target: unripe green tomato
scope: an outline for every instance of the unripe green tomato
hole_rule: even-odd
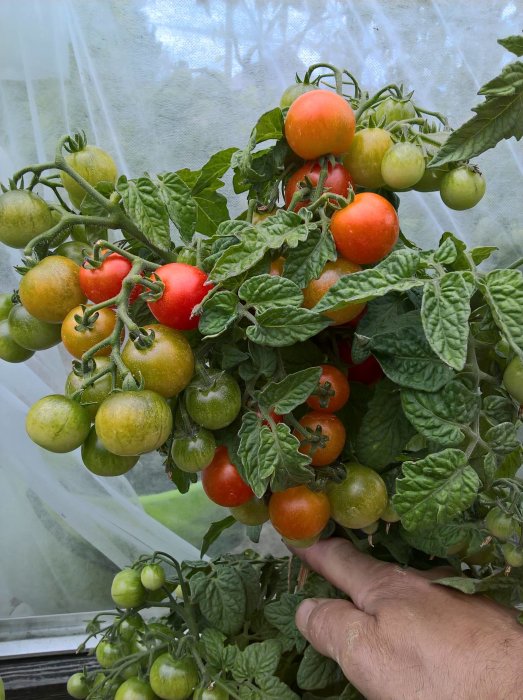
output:
[[[224,372],[207,370],[207,387],[199,377],[189,384],[185,391],[186,408],[191,418],[199,425],[210,430],[215,430],[225,427],[234,421],[241,409],[241,390],[237,381],[230,375]]]
[[[12,293],[0,293],[0,321],[8,318],[10,312],[14,305],[12,299]]]
[[[191,248],[182,248],[177,254],[176,262],[184,263],[192,265],[197,265],[197,253],[195,249]]]
[[[115,162],[107,152],[96,146],[91,145],[87,145],[79,151],[66,154],[65,159],[68,165],[90,184],[94,187],[101,182],[109,182],[115,184],[117,177],[117,168]],[[79,208],[86,194],[85,189],[65,172],[61,172],[61,177],[62,183],[69,195],[71,202],[75,207]]]
[[[123,644],[113,642],[103,639],[97,644],[95,653],[98,662],[102,668],[110,668],[124,657],[128,651],[127,647],[121,645]]]
[[[38,445],[52,452],[62,453],[69,452],[79,447],[86,440],[90,427],[90,420],[87,411],[77,402],[67,397],[55,394],[44,397],[31,406],[26,417],[26,430],[30,438]]]
[[[16,304],[12,308],[8,318],[10,335],[17,344],[29,350],[35,351],[47,349],[56,345],[61,342],[61,325],[48,323],[37,319],[28,312],[22,304]]]
[[[500,508],[496,506],[488,512],[485,518],[485,522],[488,532],[498,539],[503,540],[521,536],[521,526],[512,516],[507,514]]]
[[[146,681],[142,680],[136,676],[131,677],[119,686],[114,697],[114,700],[157,700],[157,697],[150,686]]]
[[[357,185],[370,189],[377,189],[385,184],[381,171],[381,164],[384,155],[393,144],[392,137],[387,130],[379,128],[364,128],[356,133],[347,153],[343,157],[343,164]]]
[[[98,409],[102,402],[109,396],[113,389],[111,372],[107,372],[94,383],[88,386],[83,390],[80,398],[80,402],[88,413],[91,421],[94,421]],[[65,395],[71,398],[73,394],[81,389],[83,381],[87,380],[102,370],[110,367],[112,363],[108,357],[94,357],[94,370],[81,378],[71,370],[66,380],[65,389]]]
[[[136,613],[127,616],[122,619],[118,627],[119,636],[125,641],[130,642],[134,637],[136,633],[145,630],[145,623],[140,614]]]
[[[214,456],[216,448],[216,444],[214,436],[210,431],[202,427],[198,427],[197,431],[190,435],[174,438],[171,448],[171,455],[174,462],[178,468],[185,472],[194,473],[200,471],[208,466],[211,462]]]
[[[220,687],[211,685],[206,688],[197,688],[193,695],[193,700],[229,700],[229,696],[228,692]]]
[[[55,255],[60,255],[70,259],[78,265],[81,266],[86,257],[92,254],[92,248],[84,242],[78,241],[68,241],[61,244],[51,253]]]
[[[392,96],[389,96],[379,103],[375,109],[375,115],[377,123],[381,123],[384,119],[384,124],[389,124],[393,122],[415,118],[417,115],[414,105],[409,98],[400,99]]]
[[[269,512],[268,507],[264,499],[260,499],[255,497],[241,505],[230,508],[230,512],[237,521],[243,524],[250,526],[262,525],[264,523],[269,519]]]
[[[379,520],[378,520],[365,527],[361,528],[364,533],[368,535],[372,535],[376,533],[379,527]]]
[[[36,236],[52,228],[54,221],[51,210],[45,201],[33,192],[25,190],[10,190],[0,195],[0,242],[10,247],[22,249]]]
[[[86,677],[84,673],[79,672],[71,675],[67,682],[67,691],[69,695],[77,700],[84,700],[88,695],[90,689]]]
[[[117,606],[123,608],[132,608],[140,606],[147,599],[146,591],[141,581],[140,572],[134,569],[124,569],[115,575],[111,588],[111,597]]]
[[[312,90],[317,90],[318,86],[312,84],[306,83],[295,83],[286,88],[283,93],[280,100],[280,109],[286,109],[301,95]]]
[[[389,497],[388,503],[385,509],[381,515],[380,519],[388,523],[394,523],[400,521],[401,518],[395,509],[390,498]]]
[[[465,210],[474,207],[482,198],[486,190],[486,183],[485,179],[477,169],[468,165],[463,165],[448,172],[442,179],[440,187],[440,196],[444,203],[450,208],[456,210]]]
[[[90,472],[99,476],[108,477],[120,476],[131,470],[139,460],[139,456],[124,456],[116,455],[107,450],[101,441],[98,437],[94,426],[92,426],[86,439],[81,447],[81,454],[84,465]]]
[[[154,591],[161,589],[164,586],[166,579],[165,573],[163,567],[158,563],[146,564],[142,569],[140,576],[142,584],[147,590]]]
[[[330,483],[327,488],[327,494],[331,508],[331,515],[336,522],[344,527],[360,529],[370,525],[380,518],[388,503],[388,497],[385,483],[379,474],[373,470],[357,463],[350,463],[346,465],[346,478],[340,483]]]
[[[381,164],[381,172],[383,179],[388,186],[394,190],[405,190],[415,185],[421,178],[425,170],[425,161],[422,150],[416,144],[405,142],[401,142],[393,145],[387,150],[383,157]]]
[[[24,348],[14,341],[10,333],[8,319],[0,320],[0,359],[12,363],[19,363],[25,361],[34,355],[34,351]]]
[[[150,684],[154,692],[163,700],[188,700],[191,696],[200,679],[197,666],[191,657],[176,658],[172,657],[168,652],[158,657],[153,663],[150,670],[149,678]]]
[[[481,547],[469,548],[462,558],[464,562],[470,565],[485,566],[491,563],[495,556],[495,546],[491,543]]]
[[[507,565],[514,568],[518,568],[523,566],[523,547],[519,544],[515,544],[511,542],[508,542],[502,545],[502,550],[505,561]]]
[[[321,533],[317,534],[317,535],[299,540],[289,539],[291,538],[282,537],[283,542],[289,547],[298,549],[307,548],[313,545],[319,541]]]
[[[429,139],[436,143],[430,143],[424,142],[426,154],[426,165],[425,170],[421,178],[414,186],[414,190],[422,192],[439,191],[442,179],[449,169],[448,163],[438,167],[428,167],[428,164],[442,145],[444,144],[450,135],[451,131],[440,131],[426,134]]]
[[[520,405],[523,404],[523,364],[519,356],[515,356],[509,363],[506,368],[503,375],[503,384],[509,393]]]

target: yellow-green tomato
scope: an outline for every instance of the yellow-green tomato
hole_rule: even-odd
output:
[[[63,453],[71,451],[79,447],[87,437],[90,427],[90,420],[87,411],[77,402],[67,397],[60,395],[49,395],[41,399],[32,405],[26,417],[26,429],[29,436],[36,444],[52,452]]]
[[[187,386],[191,380],[194,372],[194,356],[190,344],[181,331],[159,324],[151,324],[144,327],[147,331],[154,333],[154,338],[149,348],[129,340],[122,351],[122,359],[133,375],[138,380],[142,379],[144,388],[154,391],[166,398],[174,397]]]
[[[97,644],[95,653],[98,662],[102,668],[110,668],[124,657],[128,651],[128,649],[120,644],[103,639]]]
[[[444,203],[450,208],[456,210],[465,210],[473,207],[481,200],[485,193],[486,189],[486,180],[476,167],[472,166],[466,164],[458,167],[445,174],[441,181],[440,188],[440,196]]]
[[[193,695],[193,700],[229,700],[229,695],[227,691],[216,685],[212,684],[205,688],[197,688]]]
[[[387,186],[394,190],[404,190],[409,188],[416,184],[421,178],[425,170],[425,161],[422,150],[413,143],[403,142],[395,144],[388,149],[384,155],[381,164],[381,173],[384,181]]]
[[[95,424],[96,432],[106,449],[115,454],[125,456],[137,455],[152,451],[164,444],[171,432],[173,420],[171,410],[165,398],[152,391],[145,390],[141,391],[123,391],[111,394],[100,406],[96,415]]]
[[[146,599],[146,590],[141,581],[140,572],[134,569],[124,569],[115,575],[111,588],[111,597],[117,606],[123,608],[135,608],[142,604]]]
[[[269,514],[268,507],[264,499],[254,497],[242,505],[230,508],[230,512],[236,520],[243,524],[251,526],[261,525],[269,519]]]
[[[523,404],[523,364],[519,356],[515,356],[509,363],[506,368],[503,375],[503,384],[509,393],[520,405]]]
[[[81,448],[81,452],[82,460],[86,468],[94,474],[106,477],[119,476],[126,473],[132,469],[139,460],[139,456],[126,456],[116,455],[108,451],[98,437],[94,426],[92,426],[88,435]]]
[[[157,697],[149,684],[145,681],[136,676],[131,677],[119,686],[114,697],[114,700],[157,700]]]
[[[385,184],[381,171],[381,163],[384,155],[393,144],[391,136],[387,130],[380,128],[364,128],[356,133],[347,153],[343,157],[343,164],[357,185],[370,189],[377,189]]]
[[[396,511],[394,507],[390,498],[389,497],[387,505],[385,509],[381,514],[380,519],[388,523],[394,523],[400,521],[400,516]]]
[[[69,695],[77,700],[84,700],[88,696],[90,688],[84,673],[79,672],[71,675],[67,682],[67,691]]]
[[[45,322],[38,319],[31,315],[22,304],[16,304],[12,308],[8,318],[9,322],[9,329],[11,336],[16,343],[27,349],[35,351],[47,349],[61,342],[61,330],[59,325]]]
[[[157,696],[163,700],[188,700],[199,682],[199,676],[197,666],[191,657],[175,658],[168,653],[165,653],[158,657],[153,663],[150,670],[150,685]]]
[[[0,359],[12,363],[19,363],[25,361],[34,355],[34,351],[26,349],[15,342],[11,335],[9,326],[8,319],[4,319],[0,321]]]
[[[0,242],[10,247],[23,249],[33,238],[49,229],[54,225],[54,221],[51,210],[44,200],[32,192],[24,190],[10,190],[0,195]]]
[[[102,402],[109,396],[113,389],[111,372],[107,372],[92,384],[83,389],[80,397],[80,401],[89,414],[91,421],[94,421],[98,409]],[[70,397],[74,394],[82,389],[83,382],[88,380],[104,369],[109,369],[112,364],[111,360],[106,357],[96,357],[94,360],[95,365],[93,370],[82,377],[80,377],[72,371],[68,375],[65,386],[65,394]]]
[[[10,312],[14,305],[12,299],[12,293],[0,293],[0,321],[8,318]]]
[[[163,568],[158,562],[145,565],[142,569],[140,575],[142,584],[147,590],[154,591],[161,589],[164,586],[166,579],[165,573]]]
[[[379,474],[373,470],[357,463],[348,463],[346,467],[346,477],[342,482],[328,484],[327,493],[331,508],[331,514],[334,520],[345,528],[363,528],[370,525],[380,518],[388,503],[388,497],[385,483]]]
[[[66,155],[65,158],[67,164],[92,186],[105,182],[115,183],[117,178],[117,168],[113,159],[107,152],[96,146],[91,145],[87,145],[78,151]],[[62,183],[68,194],[72,203],[75,207],[79,208],[86,194],[86,190],[69,175],[65,172],[61,172],[61,177]]]

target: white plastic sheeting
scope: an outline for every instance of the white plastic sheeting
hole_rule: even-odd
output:
[[[349,69],[366,89],[373,91],[390,82],[403,83],[423,106],[446,113],[455,127],[471,116],[469,109],[480,101],[475,92],[512,58],[495,40],[521,31],[521,2],[515,0],[463,2],[451,0],[323,0],[130,0],[107,3],[103,0],[3,0],[0,4],[0,180],[4,182],[18,167],[52,158],[55,142],[63,134],[84,128],[90,141],[112,152],[121,171],[128,175],[201,166],[213,152],[228,146],[243,146],[258,115],[276,105],[284,88],[311,63],[325,60]],[[1,397],[0,406],[0,616],[94,609],[104,602],[113,565],[123,566],[140,552],[162,547],[180,558],[196,556],[195,549],[144,513],[126,477],[101,480],[85,471],[77,454],[53,455],[34,446],[24,435],[24,417],[28,406],[43,395],[61,391],[69,360],[56,348],[40,354],[24,365],[0,364]],[[444,207],[437,193],[403,195],[400,213],[404,234],[423,244],[434,245],[443,231],[452,230],[470,243],[499,245],[498,262],[513,259],[523,254],[523,197],[519,194],[523,164],[521,144],[511,141],[477,159],[487,178],[487,195],[472,212],[454,212]],[[0,292],[17,287],[17,275],[11,271],[19,253],[0,248]],[[230,204],[233,215],[245,208],[245,201]],[[170,488],[164,473],[157,476]]]

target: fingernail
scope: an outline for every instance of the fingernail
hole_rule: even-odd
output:
[[[312,612],[316,607],[318,605],[318,601],[315,599],[306,599],[299,605],[296,611],[295,619],[296,625],[301,633],[305,634],[308,624],[308,620]]]

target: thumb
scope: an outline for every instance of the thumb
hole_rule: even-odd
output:
[[[356,684],[358,679],[354,677],[353,669],[361,667],[363,659],[371,656],[367,653],[370,648],[369,637],[374,623],[374,619],[357,608],[349,601],[337,599],[307,599],[301,603],[296,612],[295,621],[300,632],[318,652],[333,659],[338,662],[347,677]]]

